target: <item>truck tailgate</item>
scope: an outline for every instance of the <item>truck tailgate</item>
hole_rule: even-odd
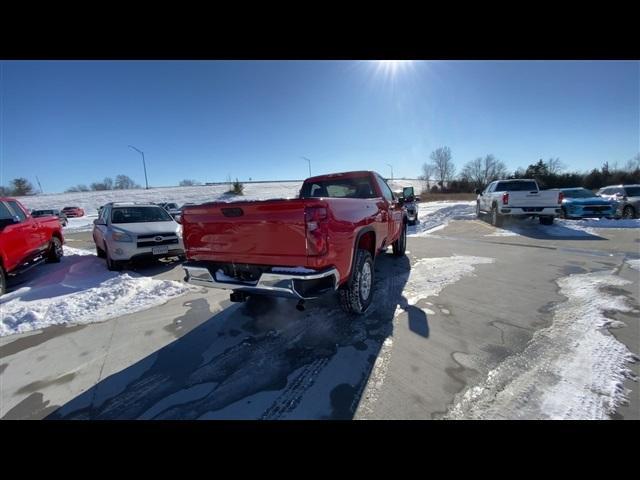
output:
[[[217,203],[186,207],[182,216],[183,236],[189,259],[239,263],[300,266],[306,262],[305,206],[310,202],[293,198],[291,200],[277,200]]]
[[[558,205],[558,192],[552,191],[526,192],[528,191],[511,191],[509,194],[509,198],[508,205],[512,207],[553,207]]]

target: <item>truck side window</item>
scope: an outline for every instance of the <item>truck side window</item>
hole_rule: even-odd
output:
[[[15,215],[19,217],[21,223],[22,222],[26,220],[26,215],[23,211],[17,204],[15,201],[10,201],[6,203],[8,203],[11,209],[14,213]]]
[[[12,219],[14,215],[13,214],[5,204],[4,202],[0,202],[0,220],[7,220]]]
[[[380,176],[376,175],[375,176],[376,180],[379,186],[384,198],[389,202],[393,202],[393,194],[391,190],[387,184]]]

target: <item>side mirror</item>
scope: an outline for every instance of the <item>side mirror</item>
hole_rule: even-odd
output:
[[[480,195],[482,195],[482,190],[477,188],[475,190],[475,194]]]
[[[182,222],[181,215],[176,215],[174,218],[174,219],[178,224],[182,224]]]

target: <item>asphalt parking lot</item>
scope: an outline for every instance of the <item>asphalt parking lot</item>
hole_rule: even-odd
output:
[[[258,299],[242,304],[231,304],[225,291],[199,288],[159,306],[99,323],[52,328],[0,338],[1,419],[220,419],[428,419],[451,418],[546,418],[536,406],[547,405],[542,388],[557,389],[561,382],[547,371],[526,383],[539,385],[537,392],[509,382],[513,399],[501,400],[499,415],[491,404],[498,388],[486,380],[501,375],[526,379],[547,348],[535,334],[550,327],[570,302],[561,287],[563,279],[573,275],[596,275],[614,282],[600,287],[603,293],[627,305],[625,309],[604,310],[613,323],[608,332],[637,356],[639,352],[640,274],[625,261],[640,258],[640,229],[599,229],[583,235],[546,235],[544,228],[517,229],[518,234],[499,236],[491,225],[479,220],[458,220],[432,234],[408,239],[406,259],[383,255],[376,261],[375,302],[367,315],[352,320],[344,315],[332,295],[308,303],[305,312],[298,312],[292,300]],[[632,378],[640,374],[637,361],[624,381],[629,404],[616,406],[613,419],[640,419],[639,384]],[[181,280],[184,273],[177,262],[136,265],[134,273],[161,279]],[[95,249],[89,232],[67,234],[67,245],[77,248]],[[481,413],[462,396],[477,385],[483,385],[474,398],[488,408]]]

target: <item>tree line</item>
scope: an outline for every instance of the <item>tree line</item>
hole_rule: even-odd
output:
[[[106,177],[100,182],[93,182],[88,186],[84,184],[80,184],[70,187],[64,193],[79,192],[115,190],[138,189],[142,187],[129,177],[121,174],[116,176],[115,180],[110,177]]]
[[[505,178],[534,178],[543,189],[581,187],[593,190],[601,188],[607,185],[636,183],[640,183],[640,153],[627,161],[622,166],[615,162],[611,165],[606,160],[600,168],[585,172],[565,172],[566,168],[559,158],[550,158],[545,161],[541,159],[537,162],[529,165],[526,169],[519,168],[511,173],[504,163],[491,154],[468,161],[457,174],[450,148],[445,146],[434,150],[430,155],[430,162],[425,162],[422,166],[422,173],[419,177],[424,183],[424,192],[438,192],[461,193],[472,192],[476,189],[483,189],[492,181]]]

